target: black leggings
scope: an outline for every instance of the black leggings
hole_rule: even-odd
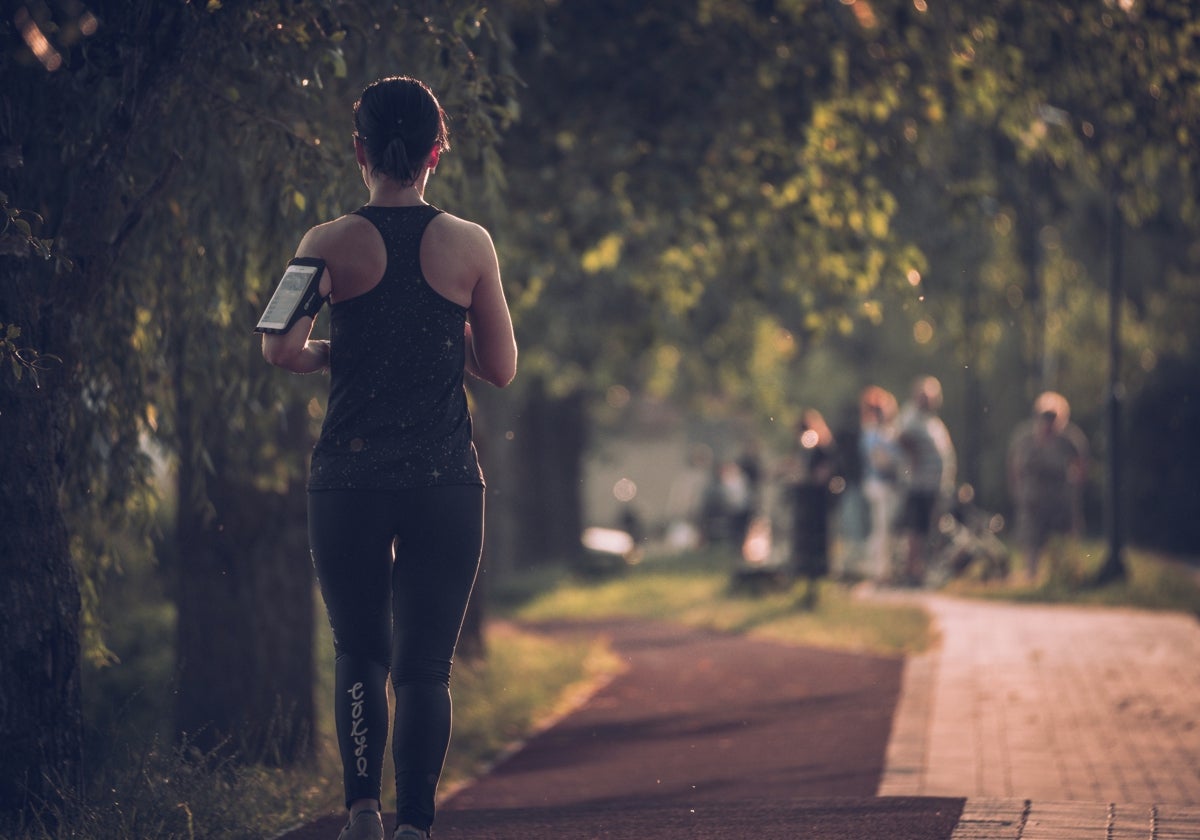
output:
[[[380,799],[382,768],[388,729],[387,679],[390,674],[396,700],[392,750],[395,764],[398,820],[428,830],[434,818],[434,798],[450,738],[451,710],[449,683],[453,655],[478,568],[483,536],[483,487],[459,485],[395,491],[311,491],[308,496],[309,534],[312,556],[332,629],[336,658],[335,723],[343,764],[346,805],[363,798]]]

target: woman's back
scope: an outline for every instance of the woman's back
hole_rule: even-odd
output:
[[[353,214],[374,228],[375,243],[348,254],[334,235],[321,250],[330,256],[334,283],[331,313],[331,387],[326,419],[312,459],[311,489],[387,489],[482,482],[471,438],[471,424],[463,388],[466,308],[432,288],[422,269],[423,240],[440,211],[426,204],[395,207],[365,206]],[[341,225],[348,241],[362,240],[361,222]],[[379,278],[368,285],[368,271],[383,263]],[[348,268],[357,261],[367,268],[354,271]]]

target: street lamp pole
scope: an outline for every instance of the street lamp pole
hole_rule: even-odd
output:
[[[1106,424],[1107,446],[1107,477],[1105,499],[1105,526],[1107,541],[1107,553],[1098,580],[1100,584],[1126,579],[1127,570],[1123,554],[1123,531],[1121,497],[1122,478],[1121,459],[1121,403],[1123,388],[1120,379],[1121,346],[1120,341],[1120,317],[1122,290],[1122,264],[1123,260],[1122,221],[1118,198],[1118,176],[1114,173],[1113,182],[1110,188],[1110,212],[1108,230],[1109,281],[1108,286],[1108,330],[1109,362]]]

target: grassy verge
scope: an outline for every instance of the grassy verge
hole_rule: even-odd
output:
[[[1145,609],[1180,611],[1200,615],[1200,567],[1151,551],[1129,548],[1123,553],[1127,574],[1124,579],[1102,584],[1098,583],[1106,555],[1106,547],[1098,542],[1062,538],[1051,542],[1041,563],[1041,574],[1034,580],[1027,579],[1023,568],[1019,568],[1005,581],[954,580],[943,591],[957,595],[1024,602],[1063,603],[1105,606],[1125,606]]]
[[[764,587],[756,591],[731,585],[731,565],[727,555],[715,551],[653,559],[613,576],[596,578],[560,577],[550,586],[515,585],[523,595],[505,605],[510,615],[519,620],[534,622],[555,619],[592,619],[610,617],[636,617],[679,622],[726,632],[742,633],[786,643],[811,645],[834,649],[896,655],[926,649],[930,640],[927,616],[917,607],[874,603],[855,598],[847,587],[831,582],[821,582],[815,607],[806,607],[804,583],[781,587]]]

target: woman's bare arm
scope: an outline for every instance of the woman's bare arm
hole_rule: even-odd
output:
[[[499,387],[506,387],[515,376],[517,364],[517,348],[510,314],[502,287],[497,256],[490,235],[481,227],[473,226],[471,246],[475,252],[481,271],[472,294],[465,336],[467,347],[467,371],[473,375]]]
[[[330,357],[330,345],[328,340],[311,340],[311,333],[316,321],[315,317],[303,316],[284,334],[264,334],[262,340],[262,352],[265,359],[271,364],[296,373],[314,373],[328,370]],[[296,256],[323,258],[318,244],[320,236],[315,227],[305,235],[297,249]],[[332,277],[328,265],[321,279],[320,290],[321,296],[328,296],[332,288]]]

